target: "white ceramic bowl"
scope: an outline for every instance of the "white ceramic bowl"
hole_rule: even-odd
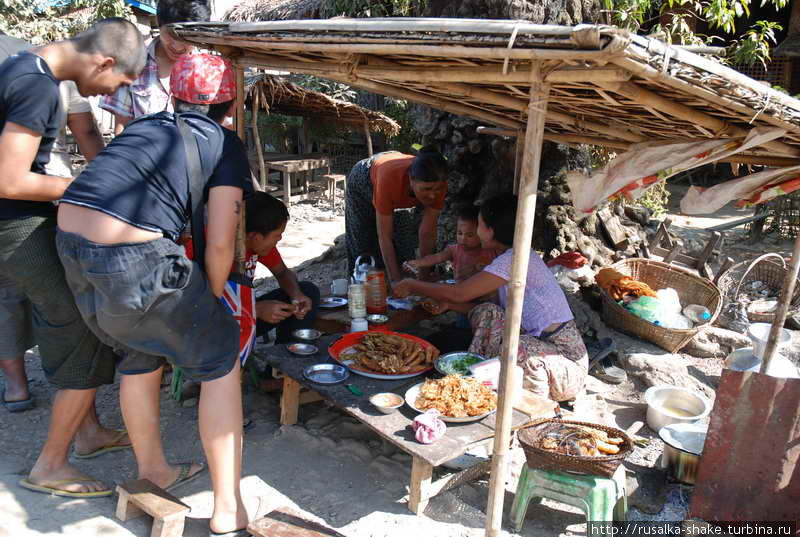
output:
[[[647,424],[653,431],[657,432],[666,425],[682,423],[694,423],[708,416],[711,410],[711,403],[708,399],[696,392],[682,387],[667,385],[650,387],[644,395],[647,406]]]
[[[381,412],[385,414],[390,414],[394,412],[404,404],[405,400],[401,395],[389,392],[382,392],[374,395],[369,399],[373,406]]]

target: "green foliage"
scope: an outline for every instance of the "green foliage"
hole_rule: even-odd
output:
[[[334,0],[330,9],[330,16],[344,15],[350,17],[389,17],[420,16],[428,0]]]
[[[712,44],[719,38],[696,33],[691,29],[695,20],[705,20],[711,29],[718,29],[730,34],[736,33],[736,20],[749,18],[750,14],[750,0],[603,0],[606,11],[612,23],[638,33],[643,27],[649,27],[657,37],[671,43],[696,45],[697,44]],[[775,32],[782,29],[778,23],[769,21],[756,21],[740,38],[732,41],[728,47],[728,62],[747,65],[758,63],[766,66],[770,58],[769,51],[771,43],[775,43]],[[787,6],[787,0],[762,0],[762,5],[772,5],[777,10]]]
[[[350,86],[346,84],[325,79],[310,75],[296,75],[289,78],[295,83],[302,87],[325,94],[330,97],[349,102],[354,102],[357,97],[357,92]]]
[[[419,135],[414,129],[413,120],[411,116],[410,103],[406,100],[390,98],[386,98],[383,113],[397,122],[401,126],[398,135],[387,139],[388,146],[399,151],[406,153],[411,153],[414,145],[418,141]]]
[[[123,0],[75,0],[62,7],[49,7],[44,2],[33,0],[0,0],[0,30],[8,34],[25,40],[37,45],[67,38],[87,28],[95,21],[110,17],[132,18],[132,10]]]
[[[659,218],[667,213],[667,207],[669,200],[670,194],[666,187],[667,183],[665,179],[657,183],[647,190],[644,195],[631,202],[624,201],[626,204],[643,206],[651,210],[654,217]]]

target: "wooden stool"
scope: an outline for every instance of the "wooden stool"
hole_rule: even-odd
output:
[[[116,511],[116,517],[123,522],[147,514],[154,518],[150,537],[180,537],[183,533],[185,518],[191,508],[166,491],[158,487],[148,480],[142,479],[127,482],[117,486],[116,490],[119,496]]]
[[[329,194],[331,202],[331,209],[333,210],[335,207],[335,201],[336,187],[338,183],[342,183],[346,195],[346,176],[341,174],[326,174],[322,175],[322,179],[327,182],[327,187]]]
[[[345,537],[344,535],[335,530],[314,522],[306,520],[293,513],[284,511],[274,511],[265,517],[255,520],[249,524],[247,531],[251,533],[253,537]]]

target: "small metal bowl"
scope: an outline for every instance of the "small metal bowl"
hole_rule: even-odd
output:
[[[303,372],[305,378],[313,382],[320,384],[329,385],[336,384],[345,380],[350,376],[348,369],[342,366],[334,364],[317,364],[305,368]]]
[[[318,348],[316,346],[306,343],[295,343],[287,345],[287,349],[292,353],[296,355],[300,355],[305,356],[316,354],[318,352]]]
[[[397,394],[389,392],[383,392],[371,396],[369,400],[376,409],[385,414],[390,414],[394,412],[403,405],[405,401],[403,397]]]
[[[313,341],[320,338],[322,334],[319,330],[313,329],[299,329],[292,332],[293,336],[298,339],[308,341]]]
[[[369,314],[366,318],[369,323],[374,324],[383,324],[388,322],[389,318],[387,315],[379,314]]]

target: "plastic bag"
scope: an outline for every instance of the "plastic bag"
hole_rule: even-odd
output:
[[[642,296],[623,306],[633,314],[647,321],[655,324],[659,324],[660,313],[663,311],[661,301],[657,298],[646,296]]]
[[[678,294],[676,290],[672,288],[667,288],[663,289],[660,289],[655,292],[660,301],[665,312],[668,312],[680,314],[682,312],[682,308]]]

